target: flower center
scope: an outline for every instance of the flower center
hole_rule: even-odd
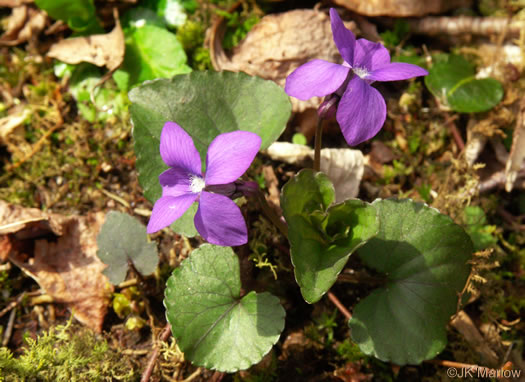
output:
[[[367,69],[365,68],[361,68],[357,67],[359,68],[353,68],[353,72],[362,79],[366,78],[367,77],[369,73]]]
[[[191,174],[189,179],[190,181],[190,188],[191,192],[196,193],[200,193],[205,187],[205,182],[203,178],[199,176]]]

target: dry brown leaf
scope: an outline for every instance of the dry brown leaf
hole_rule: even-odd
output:
[[[31,110],[25,108],[15,114],[12,114],[0,119],[0,143],[6,140],[7,136],[15,129],[23,124],[28,118],[31,114]]]
[[[431,1],[411,0],[369,0],[365,1],[361,0],[334,0],[335,3],[357,13],[368,16],[412,17],[413,16],[417,17],[429,14],[438,14],[459,7],[468,5],[471,2],[467,0],[435,0]]]
[[[518,173],[522,168],[525,157],[525,96],[521,102],[516,125],[513,135],[513,141],[510,154],[507,161],[505,171],[505,176],[506,180],[505,185],[506,192],[512,191],[515,180],[517,179]]]
[[[0,0],[0,7],[14,8],[22,5],[25,4],[33,3],[33,0]]]
[[[104,220],[104,214],[100,212],[84,216],[66,216],[45,213],[37,209],[30,209],[16,206],[0,201],[0,234],[4,235],[0,247],[0,258],[4,257],[7,250],[9,259],[37,282],[44,291],[52,297],[54,301],[66,304],[73,311],[74,317],[87,326],[100,332],[108,304],[112,286],[102,272],[106,265],[102,263],[96,255],[97,249],[96,237]],[[49,240],[50,233],[59,236],[54,240]],[[7,243],[5,237],[9,239]]]
[[[213,65],[216,70],[242,71],[249,74],[272,80],[284,87],[286,77],[299,66],[313,59],[322,59],[332,62],[341,62],[341,58],[333,41],[329,17],[325,13],[315,10],[295,10],[284,13],[264,16],[259,23],[255,25],[242,42],[234,48],[230,57],[227,56],[222,47],[221,36],[224,32],[224,23],[214,25],[210,42],[211,57]],[[320,103],[320,98],[313,98],[307,101],[301,101],[291,97],[292,105],[295,112],[318,107]],[[346,26],[355,31],[355,23],[346,23]]]
[[[47,55],[69,64],[77,64],[81,62],[88,62],[98,66],[105,66],[111,71],[119,67],[124,59],[125,47],[124,35],[117,17],[115,27],[110,33],[106,34],[93,35],[85,37],[78,37],[63,40],[52,45]]]
[[[359,191],[359,187],[364,171],[364,158],[362,152],[358,150],[348,149],[321,149],[321,166],[320,170],[328,176],[334,185],[336,192],[336,202],[338,203],[350,198],[355,198]],[[284,142],[274,142],[267,150],[268,155],[275,160],[280,160],[292,164],[304,162],[308,158],[313,159],[315,151],[307,146]]]
[[[41,31],[45,28],[47,17],[45,12],[23,5],[18,7],[13,8],[11,16],[8,18],[7,23],[6,31],[0,38],[0,45],[14,46],[27,41],[39,35]]]

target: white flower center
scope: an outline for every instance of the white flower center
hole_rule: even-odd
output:
[[[367,69],[365,68],[353,68],[353,72],[362,79],[366,78],[367,77],[369,73]]]
[[[205,187],[205,182],[203,178],[199,176],[195,175],[190,175],[190,188],[191,192],[196,193],[200,193]]]

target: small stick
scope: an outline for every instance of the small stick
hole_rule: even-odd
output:
[[[155,346],[147,365],[147,366],[142,375],[140,382],[148,382],[154,369],[157,359],[159,355],[159,347]],[[159,338],[160,342],[165,342],[171,334],[171,328],[169,323],[167,323],[162,332]]]
[[[352,316],[351,314],[344,306],[340,301],[332,292],[328,292],[327,295],[330,300],[338,309],[345,317],[348,320],[350,320]]]
[[[17,312],[16,306],[11,312],[9,318],[8,323],[2,342],[2,346],[5,347],[8,345],[13,330],[14,322],[16,315],[16,310]]]
[[[464,369],[468,369],[474,372],[477,371],[483,371],[487,373],[487,374],[496,370],[486,367],[473,364],[469,364],[451,361],[445,360],[434,359],[432,360],[428,360],[424,362],[433,364],[439,366],[443,366],[449,368]],[[511,366],[507,362],[502,369],[505,370]]]
[[[454,117],[449,117],[445,122],[451,132],[456,143],[456,144],[461,152],[464,151],[465,145],[465,144],[454,122],[458,117],[456,114]]]

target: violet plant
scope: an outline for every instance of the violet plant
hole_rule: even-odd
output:
[[[399,364],[416,364],[436,356],[446,345],[446,325],[458,304],[458,294],[463,290],[469,271],[468,261],[473,250],[469,235],[448,217],[425,205],[408,200],[377,200],[372,203],[354,199],[335,204],[335,187],[324,173],[319,172],[321,137],[321,122],[316,133],[316,157],[314,169],[301,169],[281,190],[281,205],[285,222],[268,207],[264,195],[251,184],[238,179],[248,169],[259,149],[265,149],[283,133],[291,111],[290,101],[285,92],[275,83],[241,73],[194,72],[145,83],[129,92],[139,179],[148,199],[155,203],[148,227],[150,234],[171,224],[175,231],[190,237],[199,233],[207,242],[196,249],[172,273],[165,292],[166,315],[174,336],[186,359],[199,366],[229,372],[247,368],[261,360],[278,340],[284,327],[284,311],[277,297],[267,293],[243,292],[238,258],[229,246],[243,245],[250,237],[249,228],[233,198],[244,194],[250,203],[258,201],[262,210],[288,240],[295,277],[305,301],[315,304],[329,291],[352,254],[356,251],[365,265],[384,275],[379,287],[353,307],[353,317],[348,321],[352,338],[364,353]],[[334,112],[348,143],[354,145],[371,138],[381,129],[386,117],[385,99],[370,84],[374,81],[400,80],[425,75],[427,71],[414,65],[391,63],[388,51],[380,44],[355,38],[332,8],[330,12],[334,39],[344,61],[342,65],[315,60],[305,64],[292,73],[285,84],[288,94],[303,99],[313,96],[327,96],[318,113],[321,120]],[[201,162],[206,157],[206,172],[202,170]]]

